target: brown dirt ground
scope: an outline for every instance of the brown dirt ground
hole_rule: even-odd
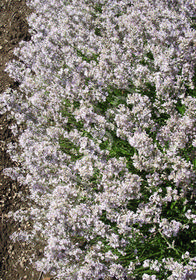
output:
[[[11,279],[21,280],[25,279],[30,280],[52,279],[50,278],[42,278],[45,276],[41,273],[36,271],[30,264],[28,260],[28,257],[32,252],[41,257],[43,251],[41,247],[35,248],[24,243],[13,243],[9,237],[15,231],[20,229],[30,228],[29,224],[26,225],[20,224],[11,219],[6,218],[7,213],[10,211],[15,211],[19,209],[28,207],[28,201],[23,201],[19,192],[22,192],[22,198],[28,193],[28,186],[20,186],[17,182],[6,176],[2,172],[3,169],[8,167],[17,166],[17,162],[12,162],[7,152],[6,154],[6,143],[17,142],[17,138],[12,133],[8,126],[16,122],[13,120],[7,120],[7,112],[3,115],[0,114],[0,218],[0,280],[13,280]],[[19,42],[22,40],[28,41],[32,38],[28,32],[29,27],[26,18],[33,11],[26,6],[26,0],[0,0],[0,93],[4,92],[9,87],[19,91],[19,83],[10,78],[4,70],[7,62],[17,58],[13,53],[13,49],[18,46]],[[22,126],[18,128],[22,131],[25,126]]]

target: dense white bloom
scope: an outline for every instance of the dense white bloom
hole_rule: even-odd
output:
[[[144,273],[142,277],[142,280],[156,280],[156,278],[157,280],[156,275],[149,275],[145,273]]]
[[[125,276],[125,270],[122,265],[118,264],[114,264],[116,263],[112,264],[111,263],[109,270],[109,275],[112,277],[116,275],[117,276],[119,280],[123,280]]]
[[[161,219],[161,220],[159,224],[160,229],[161,227],[162,232],[166,237],[177,236],[177,235],[179,231],[182,226],[182,224],[181,223],[174,220],[173,219],[170,223],[166,218],[165,218]]]
[[[19,136],[18,144],[7,143],[7,151],[12,159],[21,164],[17,167],[3,169],[3,173],[22,184],[28,184],[32,206],[28,211],[20,210],[10,214],[20,222],[32,219],[34,223],[31,233],[19,232],[12,235],[13,240],[40,242],[44,244],[44,257],[36,263],[37,269],[49,272],[58,279],[79,280],[105,279],[109,276],[124,280],[128,274],[134,275],[141,262],[139,254],[139,247],[146,238],[143,233],[143,227],[150,227],[149,233],[154,237],[157,233],[157,228],[163,238],[177,237],[180,229],[187,229],[189,225],[162,216],[162,205],[178,200],[192,190],[196,177],[193,159],[189,161],[182,156],[184,148],[196,146],[196,98],[187,94],[185,85],[194,90],[193,78],[196,59],[195,30],[191,27],[196,8],[196,3],[191,0],[142,0],[138,1],[74,0],[69,1],[57,0],[48,1],[28,0],[27,4],[36,10],[28,18],[32,40],[28,42],[22,42],[14,52],[20,59],[8,63],[6,70],[12,78],[20,82],[20,89],[25,94],[9,89],[0,95],[0,113],[10,112],[8,118],[14,118],[17,124],[27,124],[23,132],[15,124],[10,127],[13,133]],[[162,260],[164,268],[173,272],[169,279],[186,279],[187,272],[195,270],[195,261],[186,254],[187,266],[172,259]],[[127,258],[126,251],[131,240],[137,244],[126,267],[121,264],[119,254]],[[159,273],[161,265],[158,261],[147,259],[143,262],[143,266]],[[196,217],[192,208],[181,214],[194,225]],[[159,279],[154,275],[142,274],[142,279]],[[107,145],[107,149],[102,149],[101,146]],[[114,91],[110,92],[110,87],[114,87]],[[78,122],[84,123],[82,128]],[[171,186],[166,185],[170,180]]]
[[[191,213],[192,212],[190,209],[186,211],[188,212],[185,213],[185,217],[186,215],[187,219],[191,220],[189,219],[193,219],[193,223],[196,223],[196,215]]]
[[[144,268],[149,267],[150,260],[148,259],[146,259],[143,264],[143,267],[146,267]]]

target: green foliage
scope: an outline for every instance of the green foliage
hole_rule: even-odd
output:
[[[96,3],[94,8],[97,13],[102,13],[102,8],[104,5],[105,4],[97,3]]]
[[[184,252],[188,251],[190,255],[190,257],[195,257],[196,253],[196,245],[195,241],[194,243],[191,241],[195,240],[195,236],[196,228],[195,224],[191,223],[190,223],[188,229],[180,230],[176,238],[175,239],[175,249],[176,247],[179,251]]]
[[[97,62],[95,63],[98,63],[97,57],[98,59],[99,55],[100,54],[97,54],[93,53],[92,56],[88,57],[90,56],[85,55],[82,51],[74,47],[74,49],[76,49],[77,55],[82,58],[83,61],[88,61],[86,62],[91,63],[89,62],[93,60]]]
[[[192,23],[190,27],[196,30],[196,22],[194,22],[196,19],[196,17],[191,17]]]
[[[83,236],[77,235],[73,236],[72,235],[71,239],[73,243],[74,244],[78,243],[79,244],[78,246],[81,250],[85,250],[86,248],[87,242],[86,240]]]
[[[112,143],[109,138],[108,140],[102,142],[99,146],[101,150],[109,150],[110,152],[108,156],[107,155],[107,159],[116,157],[114,158],[125,157],[126,159],[126,166],[131,173],[137,174],[139,171],[133,166],[132,157],[135,154],[133,153],[137,153],[136,149],[131,146],[130,145],[127,140],[122,140],[121,138],[117,137],[115,132],[111,131],[108,131],[109,134],[111,139],[112,139]]]
[[[159,130],[162,126],[163,126],[167,124],[167,121],[170,117],[170,115],[166,113],[160,113],[160,116],[157,116],[158,111],[157,110],[156,108],[152,106],[151,112],[152,116],[152,119],[156,124]],[[168,149],[169,147],[169,141],[165,141],[165,143],[162,147],[162,145],[160,145],[159,141],[156,140],[157,132],[157,130],[153,131],[151,131],[151,128],[146,128],[145,130],[148,135],[153,139],[153,143],[157,145],[158,149],[163,153],[165,153],[164,149]]]
[[[138,87],[138,89],[141,95],[143,96],[145,95],[149,97],[152,103],[154,103],[156,96],[156,86],[151,84],[150,82],[146,82],[145,84],[144,82],[145,88],[146,89],[144,89],[140,87]]]
[[[100,180],[102,176],[100,173],[100,170],[97,168],[95,169],[94,170],[93,176],[88,180],[93,184],[95,184],[99,183]]]
[[[136,92],[140,93],[143,97],[145,95],[149,97],[149,98],[153,105],[154,101],[155,103],[156,95],[156,85],[155,87],[154,83],[148,82],[143,83],[143,87],[139,86],[138,87],[134,86],[133,81],[129,80],[130,85],[129,86],[128,92],[132,93]]]
[[[81,131],[84,125],[84,123],[83,121],[79,121],[77,122],[75,118],[70,111],[71,109],[71,102],[67,99],[65,99],[64,98],[62,107],[60,111],[63,117],[67,117],[68,119],[68,121],[66,125],[66,129],[69,133],[72,129],[79,129],[77,130]],[[80,102],[78,101],[74,101],[73,105],[74,109],[79,108],[80,104]]]
[[[196,148],[191,145],[186,144],[186,147],[183,149],[179,149],[178,153],[182,158],[186,159],[187,162],[191,162],[193,165],[193,169],[196,170]]]
[[[80,147],[77,146],[68,139],[61,136],[60,136],[59,140],[59,144],[61,148],[62,151],[67,154],[71,156],[71,160],[73,161],[77,161],[76,160],[81,158],[84,155],[80,153],[79,152]]]
[[[83,130],[82,133],[82,135],[80,136],[84,137],[88,137],[90,139],[94,139],[92,135],[90,134],[91,133],[85,130]]]
[[[118,233],[117,232],[117,226],[116,228],[117,224],[116,222],[112,222],[107,218],[107,214],[106,210],[102,210],[102,215],[100,216],[100,220],[107,225],[108,225],[112,226],[110,227],[113,228],[114,232]]]
[[[192,242],[191,241],[195,239],[196,226],[186,218],[185,213],[190,209],[192,210],[193,214],[196,214],[195,207],[195,203],[193,198],[191,198],[191,193],[189,192],[186,196],[185,198],[182,198],[178,200],[165,203],[162,207],[162,212],[161,216],[162,218],[166,218],[170,221],[175,220],[182,223],[182,224],[186,224],[190,227],[187,229],[181,229],[176,237],[172,237],[174,238],[171,240],[175,240],[175,247],[179,252],[183,252],[188,251],[190,254],[190,256],[194,257],[196,252],[196,244],[192,244]],[[188,199],[188,203],[187,204],[186,199]]]
[[[100,36],[101,36],[101,29],[97,27],[95,29],[95,35]]]
[[[127,93],[129,93],[124,90],[115,88],[109,85],[107,89],[108,95],[105,102],[97,102],[94,104],[93,104],[95,112],[101,114],[101,115],[105,115],[105,112],[109,109],[113,109],[120,104],[126,104],[126,101]]]
[[[182,104],[180,99],[178,99],[176,105],[176,110],[183,116],[186,110],[186,106],[183,104]]]
[[[151,51],[149,51],[146,55],[150,60],[154,60],[154,59],[153,55]]]
[[[117,157],[115,158],[124,157],[130,157],[134,155],[135,148],[131,147],[127,140],[122,140],[121,138],[117,137],[115,133],[112,131],[110,131],[110,133],[112,136],[113,141],[112,146],[110,153],[110,157]]]
[[[194,68],[194,74],[192,79],[194,87],[194,89],[190,89],[190,86],[186,85],[185,84],[186,91],[185,96],[191,96],[195,98],[196,98],[196,65]]]
[[[151,110],[152,114],[152,119],[155,120],[153,121],[159,125],[159,127],[160,127],[164,125],[166,125],[166,121],[170,118],[170,115],[166,113],[160,113],[160,115],[158,118],[157,114],[154,113],[158,110],[157,109],[153,107],[152,112]]]
[[[131,211],[136,212],[138,208],[138,206],[141,202],[141,199],[133,199],[129,200],[129,201],[127,205],[127,209]]]
[[[147,57],[143,57],[139,62],[141,65],[146,66],[146,65],[149,66],[149,69],[152,69],[152,62],[154,59],[153,55],[151,51],[148,52],[148,54],[147,52],[145,56]]]
[[[101,12],[102,14],[102,10],[103,4],[96,3],[93,7],[94,11],[95,12],[90,12],[90,13],[93,18],[94,21],[97,17],[98,17]]]
[[[185,204],[184,203],[186,199],[184,198],[182,198],[182,199],[170,202],[165,203],[162,207],[162,216],[163,218],[167,218],[170,222],[173,218],[174,219],[177,221],[182,222],[184,218],[184,214],[187,210],[187,207],[189,207]]]

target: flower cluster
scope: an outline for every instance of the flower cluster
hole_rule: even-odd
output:
[[[28,0],[27,4],[35,10],[28,18],[32,39],[28,42],[22,41],[14,52],[20,59],[8,63],[6,70],[19,83],[23,95],[17,91],[9,89],[0,96],[0,113],[9,112],[9,118],[16,118],[16,125],[11,127],[13,133],[18,136],[18,144],[10,144],[6,147],[11,159],[20,163],[17,167],[3,169],[5,174],[29,187],[30,193],[29,198],[32,204],[28,211],[22,210],[9,214],[19,221],[25,221],[29,219],[33,222],[33,229],[29,232],[15,232],[11,238],[44,245],[44,256],[36,259],[35,265],[38,270],[51,273],[56,279],[76,280],[105,279],[112,277],[123,280],[129,277],[133,279],[185,279],[189,275],[194,275],[196,267],[192,242],[196,215],[194,206],[194,184],[196,177],[196,125],[195,67],[196,35],[193,24],[196,8],[195,0],[142,0],[138,1],[122,0],[118,1],[110,0],[72,0],[68,1],[58,0]],[[23,131],[17,129],[20,124],[26,125]]]

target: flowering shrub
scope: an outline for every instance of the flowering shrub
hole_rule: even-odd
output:
[[[24,131],[19,131],[16,125],[11,127],[14,134],[19,136],[19,144],[8,144],[8,151],[12,159],[20,163],[18,167],[3,169],[5,174],[29,186],[31,206],[28,210],[22,210],[9,214],[20,221],[32,220],[34,229],[29,232],[20,231],[13,234],[11,239],[44,244],[44,258],[31,257],[38,270],[51,273],[55,279],[105,279],[110,276],[119,279],[190,279],[195,276],[196,266],[194,231],[196,220],[195,203],[196,135],[195,52],[196,48],[194,23],[196,3],[190,0],[168,0],[112,1],[98,0],[42,1],[32,0],[26,2],[36,10],[28,19],[33,39],[28,42],[21,42],[15,53],[19,58],[7,64],[7,70],[11,77],[20,82],[20,88],[23,94],[10,89],[1,95],[1,113],[9,111],[9,118],[15,118],[18,124],[26,124]]]

